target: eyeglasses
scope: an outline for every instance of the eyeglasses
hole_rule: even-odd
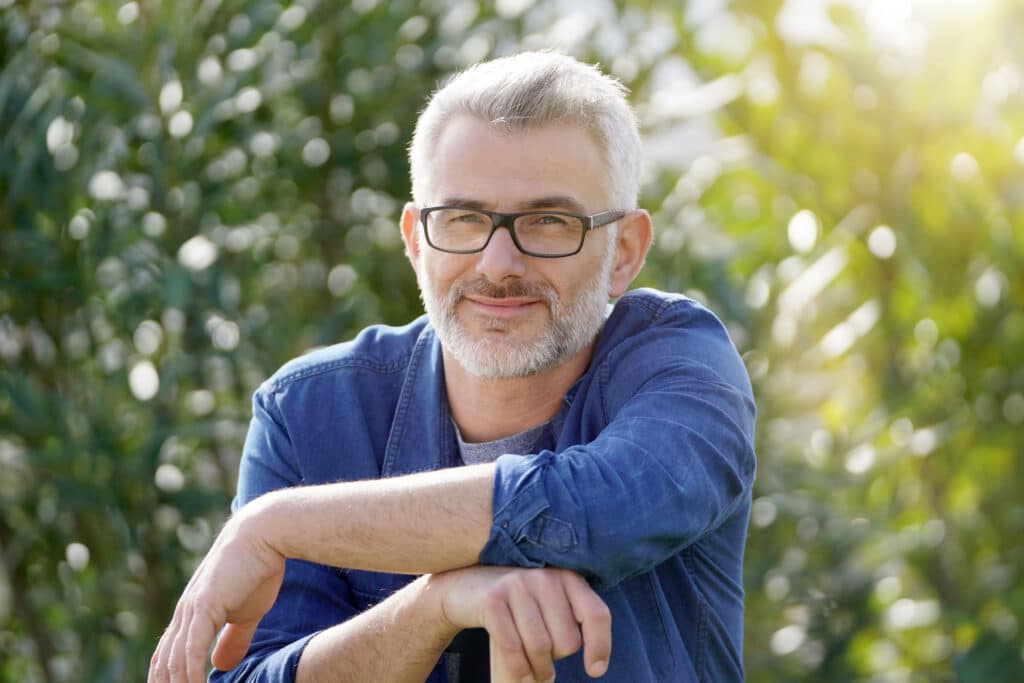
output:
[[[609,210],[588,216],[558,211],[530,211],[514,213],[504,213],[454,206],[438,206],[420,209],[420,217],[428,244],[435,249],[449,253],[462,254],[476,253],[485,249],[498,227],[507,228],[515,245],[525,255],[546,258],[556,258],[574,255],[582,249],[585,236],[588,231],[614,222],[625,216],[625,212]]]

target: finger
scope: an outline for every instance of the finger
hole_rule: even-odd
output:
[[[170,648],[166,663],[166,667],[169,683],[187,683],[187,660],[185,652],[189,625],[192,619],[192,609],[191,602],[187,595],[182,597],[177,610],[175,621],[177,622],[174,636],[170,643]]]
[[[588,674],[593,677],[600,677],[607,671],[609,658],[611,653],[611,614],[606,604],[586,582],[583,578],[575,574],[566,575],[564,584],[577,621],[581,624],[584,643],[584,661]]]
[[[211,643],[216,633],[217,624],[209,615],[196,612],[193,616],[186,641],[185,653],[188,678],[189,683],[202,683],[206,680],[207,666],[206,662]]]
[[[526,654],[534,679],[538,681],[547,681],[554,676],[552,653],[553,644],[540,610],[532,594],[528,590],[515,591],[510,601],[512,615]]]
[[[211,659],[214,667],[222,671],[227,671],[233,669],[239,664],[246,654],[257,626],[258,622],[247,625],[228,623],[218,637]]]
[[[581,632],[565,589],[563,575],[561,571],[548,573],[537,577],[541,580],[536,590],[537,602],[552,642],[552,657],[557,660],[575,653],[581,646],[583,641]]]
[[[150,661],[150,665],[147,677],[147,683],[167,683],[167,679],[165,665],[167,649],[167,631],[161,637],[155,649]]]
[[[500,660],[504,665],[507,673],[513,676],[515,681],[520,681],[527,677],[532,675],[532,669],[524,651],[522,643],[511,612],[503,596],[492,594],[486,598],[483,625],[490,635],[491,641],[497,648]]]
[[[179,600],[170,622],[164,632],[151,659],[150,675],[153,683],[170,683],[169,662],[182,617],[183,606]]]

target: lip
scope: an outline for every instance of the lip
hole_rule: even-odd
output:
[[[535,306],[541,304],[541,300],[535,299],[513,297],[496,299],[487,297],[475,296],[469,296],[465,298],[475,311],[494,317],[514,317],[528,311]]]

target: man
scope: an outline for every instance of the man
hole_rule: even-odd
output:
[[[742,601],[741,565],[754,469],[752,396],[744,367],[721,325],[706,309],[683,297],[642,290],[626,294],[651,244],[650,217],[636,208],[640,146],[635,121],[618,82],[564,55],[527,53],[474,66],[436,92],[418,121],[411,149],[414,200],[401,214],[401,230],[428,315],[403,328],[370,327],[351,342],[314,352],[287,364],[257,391],[233,515],[191,580],[152,659],[150,682],[203,680],[209,646],[225,623],[213,654],[214,681],[442,681],[469,677],[464,661],[485,653],[463,646],[460,656],[446,651],[458,631],[482,626],[490,637],[493,672],[502,679],[578,681],[606,674],[609,681],[741,681]]]

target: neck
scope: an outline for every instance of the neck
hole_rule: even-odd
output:
[[[447,351],[443,351],[444,369],[447,397],[451,414],[466,442],[486,442],[513,435],[549,420],[557,414],[566,391],[582,375],[590,361],[593,343],[575,356],[562,364],[532,376],[515,378],[485,379],[469,374]]]

